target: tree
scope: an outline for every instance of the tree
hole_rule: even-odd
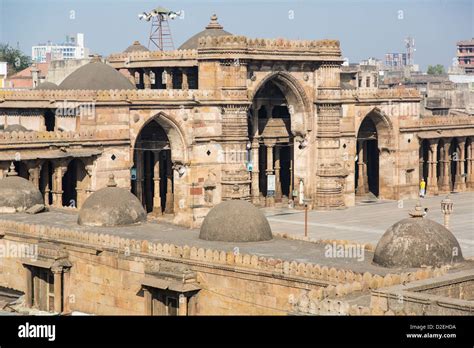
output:
[[[30,66],[31,64],[31,57],[25,55],[18,49],[12,47],[7,44],[0,43],[0,61],[4,61],[7,62],[8,76],[10,76]]]
[[[434,66],[429,65],[427,70],[427,74],[434,75],[441,75],[445,73],[444,66],[440,64],[438,64]]]

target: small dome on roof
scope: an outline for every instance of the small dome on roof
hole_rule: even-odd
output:
[[[83,204],[80,210],[78,220],[78,225],[97,226],[119,226],[135,224],[146,220],[146,213],[142,205],[136,197],[129,191],[122,188],[118,188],[113,175],[111,173],[107,187],[101,189],[89,196]]]
[[[223,26],[218,23],[218,18],[216,14],[212,14],[210,23],[206,26],[204,30],[196,34],[190,38],[185,42],[178,48],[179,50],[190,49],[197,49],[198,47],[199,39],[203,37],[211,36],[212,37],[223,36],[234,35],[224,30],[223,31]]]
[[[385,267],[414,268],[424,266],[438,266],[463,261],[463,258],[460,246],[454,235],[446,228],[442,225],[429,219],[423,217],[424,213],[419,202],[414,211],[410,212],[411,218],[404,219],[391,226],[384,234],[378,243],[375,252],[373,262]]]
[[[134,41],[134,43],[127,48],[124,52],[126,53],[142,51],[149,51],[149,49],[144,46],[138,41]]]
[[[116,90],[137,89],[125,76],[109,65],[101,62],[97,57],[96,59],[80,67],[65,78],[63,82],[59,85],[59,89],[64,90]]]
[[[18,176],[13,163],[10,165],[10,170],[7,174],[7,177],[0,179],[0,213],[9,213],[22,212],[38,204],[43,204],[43,197],[41,193],[30,181]]]
[[[48,82],[44,82],[40,84],[34,89],[37,90],[54,90],[58,89],[58,85],[54,84],[56,83]]]
[[[3,129],[6,132],[29,132],[32,131],[23,126],[18,124],[12,124],[14,125],[9,125]]]
[[[252,204],[243,200],[228,200],[220,203],[210,210],[204,220],[200,230],[199,238],[205,240],[213,241],[236,242],[251,242],[272,240],[272,235],[271,228],[264,214],[256,207]]]

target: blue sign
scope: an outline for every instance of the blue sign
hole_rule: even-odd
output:
[[[137,174],[136,172],[136,168],[132,168],[131,171],[131,180],[133,181],[137,179],[136,174]]]

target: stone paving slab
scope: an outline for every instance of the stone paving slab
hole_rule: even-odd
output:
[[[404,200],[399,208],[399,201],[386,201],[370,204],[360,204],[344,210],[322,211],[308,211],[308,236],[312,239],[340,239],[356,241],[362,243],[370,243],[375,245],[386,230],[393,224],[402,219],[409,217],[408,212],[413,209],[418,200]],[[474,191],[465,193],[451,194],[450,198],[454,201],[454,210],[450,220],[450,229],[459,241],[464,256],[470,257],[474,256]],[[263,208],[274,233],[283,233],[295,235],[304,235],[304,212],[299,210],[278,208]],[[427,197],[420,200],[422,206],[428,208],[427,218],[443,224],[443,216],[440,209],[440,203],[445,196]]]

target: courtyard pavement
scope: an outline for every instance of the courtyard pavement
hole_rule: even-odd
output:
[[[405,200],[400,202],[396,201],[380,201],[376,203],[364,204],[359,204],[344,210],[322,211],[308,211],[308,236],[312,239],[335,239],[348,240],[366,243],[376,244],[385,231],[393,224],[402,219],[409,217],[408,212],[413,209],[416,204],[417,200]],[[454,208],[450,220],[450,229],[459,241],[464,256],[474,256],[474,192],[452,193],[450,197],[454,203]],[[274,233],[285,233],[291,235],[304,235],[304,211],[284,208],[264,208],[263,210],[269,221]],[[426,197],[420,200],[422,206],[428,208],[427,218],[443,224],[443,216],[441,212],[440,203],[445,196]]]

